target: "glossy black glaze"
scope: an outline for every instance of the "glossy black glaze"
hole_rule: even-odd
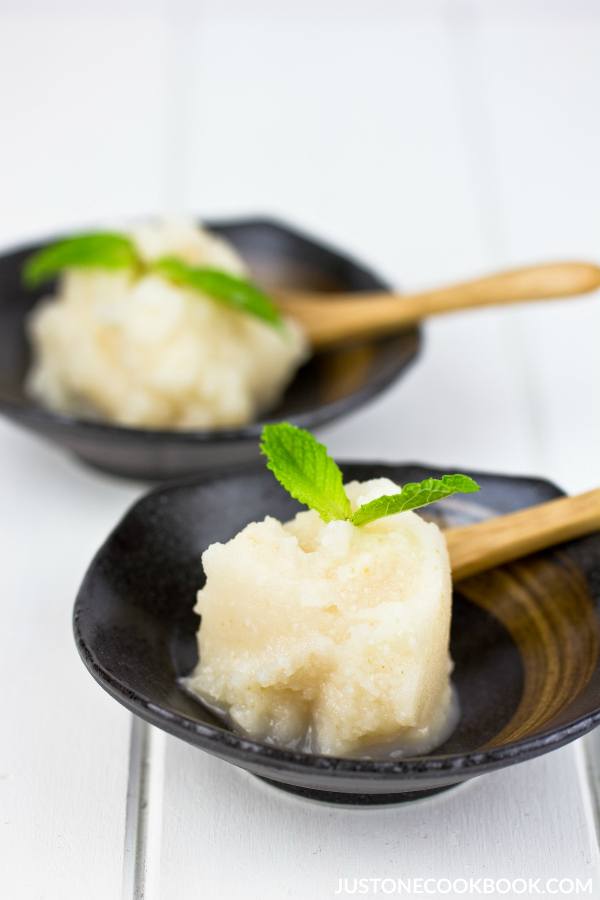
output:
[[[32,245],[0,256],[0,412],[19,424],[59,444],[89,464],[118,475],[147,480],[160,480],[205,471],[211,467],[238,466],[257,458],[261,421],[240,429],[213,431],[175,431],[128,428],[55,414],[34,403],[24,392],[23,383],[31,359],[25,332],[26,314],[50,288],[28,293],[21,285],[21,271],[24,259],[40,245]],[[420,346],[419,330],[413,328],[397,336],[320,353],[300,369],[278,407],[270,412],[268,420],[287,420],[311,430],[358,408],[394,381],[415,358]],[[283,224],[265,219],[249,219],[208,223],[212,229],[232,241],[249,265],[255,278],[267,288],[288,287],[351,291],[386,289],[384,281],[355,260]]]
[[[561,745],[588,731],[600,721],[600,675],[598,663],[588,683],[542,728],[533,728],[519,740],[496,742],[496,738],[514,716],[522,698],[524,673],[521,651],[500,620],[455,590],[451,646],[455,667],[453,679],[459,695],[462,713],[459,725],[446,743],[432,754],[395,761],[336,758],[283,750],[247,739],[222,726],[209,711],[179,687],[177,678],[190,672],[197,659],[195,634],[199,619],[192,611],[196,592],[203,582],[200,554],[211,542],[228,540],[246,524],[270,514],[285,520],[299,508],[263,467],[252,466],[236,474],[192,479],[153,491],[133,506],[96,555],[83,581],[74,610],[75,639],[83,661],[98,682],[131,711],[168,732],[271,781],[316,799],[333,800],[342,792],[341,802],[381,803],[418,797],[494,769],[530,758]],[[436,506],[451,525],[543,502],[560,492],[545,481],[474,473],[483,489],[465,505],[448,500]],[[575,566],[595,619],[600,603],[600,536],[595,535],[536,556],[542,563]],[[418,465],[343,464],[346,480],[387,476],[399,482],[418,480],[433,472]]]

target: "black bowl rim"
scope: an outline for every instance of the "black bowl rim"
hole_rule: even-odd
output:
[[[350,775],[358,780],[372,780],[379,776],[400,777],[408,776],[417,780],[446,779],[450,776],[469,777],[531,758],[561,746],[587,733],[600,723],[600,706],[570,722],[494,748],[486,748],[463,753],[406,757],[395,761],[387,760],[330,756],[280,748],[269,743],[257,741],[221,727],[201,723],[153,703],[112,676],[97,660],[83,637],[79,622],[87,582],[104,550],[129,515],[156,496],[182,488],[197,486],[217,478],[233,478],[264,471],[262,464],[251,463],[232,472],[226,470],[185,477],[154,488],[135,501],[124,514],[98,550],[88,568],[76,598],[73,613],[73,628],[76,646],[84,664],[96,681],[112,696],[133,713],[179,738],[218,755],[221,747],[224,758],[247,764],[306,774],[312,771],[331,774]],[[549,489],[557,496],[564,496],[564,492],[549,480],[535,476],[509,475],[477,470],[468,470],[473,477],[492,477]],[[417,462],[362,461],[340,460],[341,465],[366,468],[392,466],[437,470],[441,467]],[[459,466],[451,471],[464,471]]]
[[[57,432],[75,428],[92,438],[106,441],[114,438],[139,439],[156,444],[175,441],[186,444],[210,444],[257,441],[264,424],[273,420],[266,415],[243,427],[224,429],[158,429],[126,426],[58,413],[30,402],[13,401],[0,397],[0,409],[33,428],[50,426]],[[358,408],[389,387],[409,365],[415,362],[422,348],[422,329],[419,325],[407,330],[416,339],[413,355],[398,368],[383,374],[344,398],[326,403],[314,410],[288,417],[289,421],[301,427],[312,427],[326,424],[339,416]],[[259,214],[236,217],[209,218],[201,220],[209,230],[214,228],[258,226],[288,233],[350,263],[372,281],[374,289],[390,290],[389,283],[356,257],[333,244],[273,216]],[[60,239],[81,229],[74,229],[9,247],[2,252],[2,258],[34,251],[40,246]]]

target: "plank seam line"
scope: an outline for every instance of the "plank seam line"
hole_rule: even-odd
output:
[[[162,835],[162,806],[163,800],[165,735],[137,717],[132,715],[130,738],[128,781],[125,820],[122,887],[121,900],[152,900],[159,897],[161,839]]]
[[[590,824],[590,832],[594,835],[596,854],[600,853],[600,765],[598,761],[598,752],[600,748],[600,734],[596,731],[576,742],[578,773],[582,788],[583,799],[587,817]],[[597,867],[600,869],[600,862]]]

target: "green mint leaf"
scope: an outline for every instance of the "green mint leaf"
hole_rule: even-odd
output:
[[[98,232],[81,235],[63,240],[43,248],[26,260],[23,270],[23,280],[27,286],[33,288],[54,277],[64,270],[70,268],[96,268],[114,270],[132,268],[139,264],[135,246],[129,238],[122,234],[106,232]]]
[[[156,261],[152,266],[153,270],[176,284],[207,295],[223,304],[256,317],[274,327],[280,327],[282,323],[281,315],[274,302],[254,284],[247,280],[217,269],[194,267],[175,257],[165,257]]]
[[[351,506],[344,489],[342,473],[336,463],[328,454],[326,448],[313,437],[309,432],[287,423],[264,425],[261,441],[261,451],[268,459],[267,466],[292,497],[319,513],[324,522],[350,518]]]
[[[383,496],[363,505],[354,512],[350,520],[355,526],[363,525],[383,517],[425,506],[457,493],[471,493],[480,490],[479,486],[471,477],[461,474],[444,475],[441,479],[428,478],[418,483],[408,483],[403,486],[401,493]]]

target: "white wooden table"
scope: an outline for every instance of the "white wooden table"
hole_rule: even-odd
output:
[[[286,217],[355,251],[406,287],[417,288],[506,265],[562,257],[600,258],[600,115],[600,7],[595,2],[401,2],[230,0],[187,2],[5,2],[0,6],[0,88],[5,132],[0,148],[3,243],[62,227],[164,206],[224,214],[260,210]],[[100,477],[3,422],[0,427],[0,486],[2,725],[0,748],[0,895],[10,900],[47,900],[314,898],[334,897],[341,878],[579,878],[600,893],[596,755],[600,744],[594,735],[545,757],[480,779],[445,795],[396,809],[358,811],[321,807],[275,792],[244,774],[136,721],[97,687],[76,658],[69,617],[77,585],[93,552],[143,486]],[[572,492],[599,484],[600,406],[600,308],[597,298],[527,309],[463,315],[428,325],[425,355],[403,381],[365,410],[323,434],[338,457],[408,460],[547,476]]]

